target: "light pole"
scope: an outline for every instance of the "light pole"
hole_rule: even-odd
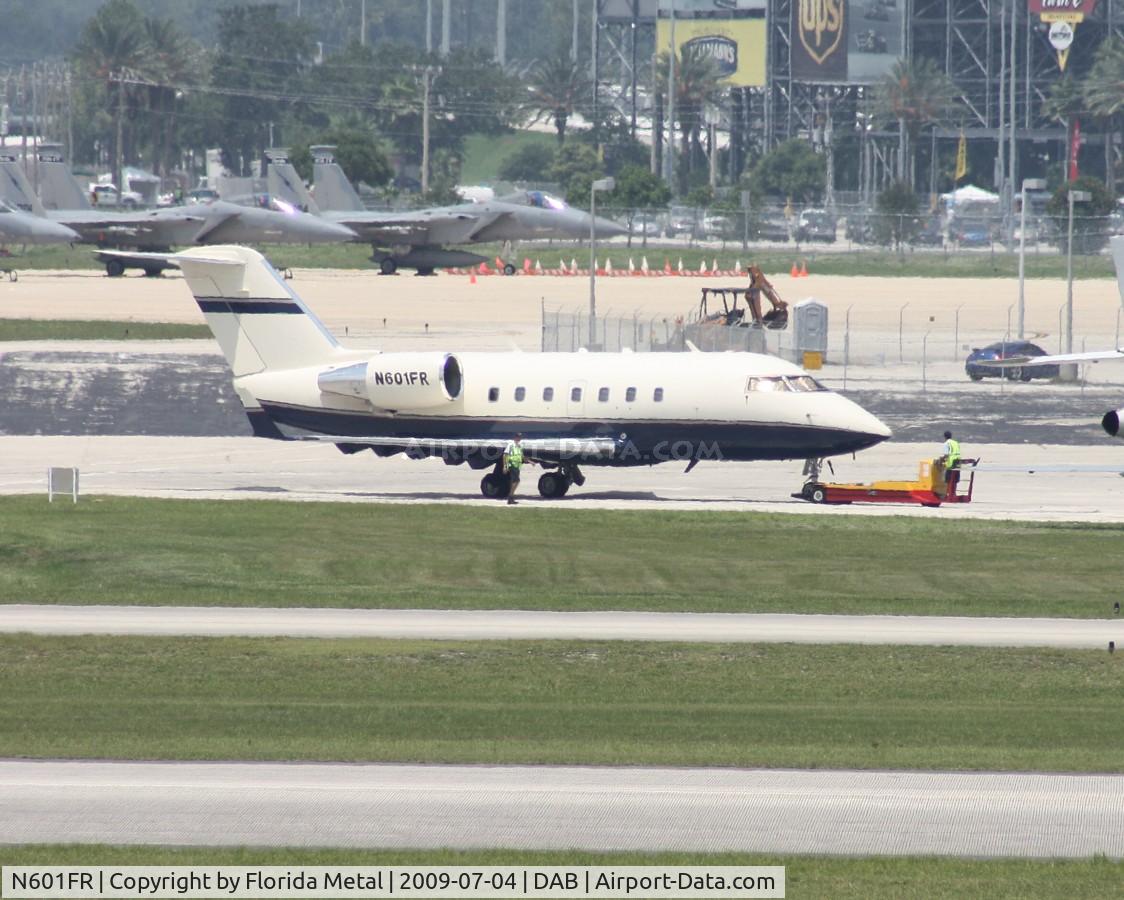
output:
[[[1026,216],[1027,208],[1027,190],[1044,190],[1046,185],[1044,179],[1024,179],[1022,183],[1020,224],[1019,262],[1018,266],[1019,276],[1018,301],[1018,336],[1020,340],[1024,339],[1025,301],[1024,296]]]
[[[1073,304],[1072,281],[1072,250],[1074,206],[1078,202],[1088,202],[1093,198],[1090,192],[1069,189],[1068,194],[1067,262],[1066,334],[1066,353],[1073,353]],[[1070,376],[1067,380],[1073,380],[1076,376],[1076,366],[1072,365],[1069,372]]]
[[[590,207],[590,329],[589,341],[591,350],[595,342],[596,316],[595,281],[596,271],[595,243],[596,239],[595,224],[596,220],[595,209],[595,196],[598,191],[612,191],[615,187],[615,179],[610,177],[599,179],[591,182]]]

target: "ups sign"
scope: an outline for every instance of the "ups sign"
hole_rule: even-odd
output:
[[[846,0],[792,0],[791,67],[793,78],[811,81],[845,81],[847,77],[847,29]]]

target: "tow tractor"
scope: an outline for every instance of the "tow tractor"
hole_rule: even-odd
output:
[[[917,481],[878,481],[867,484],[821,482],[820,477],[821,460],[810,460],[805,468],[806,481],[799,493],[792,494],[794,498],[825,504],[878,503],[915,503],[928,507],[937,507],[949,503],[971,503],[975,473],[974,469],[980,460],[962,458],[956,467],[947,470],[941,458],[920,461]],[[965,491],[961,475],[964,469],[971,469]]]
[[[788,307],[757,265],[749,265],[748,270],[750,281],[748,287],[703,287],[698,317],[699,323],[747,327],[762,327],[774,330],[786,329],[788,322]],[[763,293],[773,307],[763,314],[760,300]],[[722,304],[722,309],[712,311],[710,307],[711,296]],[[744,304],[739,306],[739,298],[744,298]]]

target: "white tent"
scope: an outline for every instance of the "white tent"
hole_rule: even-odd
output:
[[[956,205],[969,202],[998,202],[1000,196],[973,185],[967,185],[952,192],[941,195],[941,199],[948,205]]]

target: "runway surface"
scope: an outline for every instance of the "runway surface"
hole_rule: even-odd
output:
[[[462,766],[0,761],[0,843],[55,842],[124,844],[549,849],[727,851],[861,855],[961,855],[977,857],[1083,857],[1101,853],[1116,859],[1124,855],[1124,776],[1058,774]]]
[[[906,616],[497,611],[457,610],[283,609],[258,608],[17,605],[0,605],[0,633],[148,635],[256,636],[405,638],[447,640],[607,640],[693,642],[755,642],[1041,647],[1103,649],[1113,640],[1124,651],[1124,623],[1119,619],[1075,619]]]
[[[1015,471],[979,472],[973,503],[931,509],[903,504],[820,506],[790,497],[802,485],[801,462],[703,463],[686,475],[679,463],[628,469],[586,468],[587,483],[560,500],[542,501],[535,491],[536,470],[525,475],[520,505],[512,509],[480,497],[480,472],[434,460],[378,459],[366,452],[346,457],[331,446],[242,438],[96,437],[0,436],[0,494],[45,494],[47,466],[74,466],[80,468],[82,493],[202,499],[267,499],[371,503],[459,503],[514,516],[527,509],[577,510],[590,509],[728,510],[824,515],[904,515],[944,518],[1039,521],[1124,522],[1124,444],[1110,441],[1107,446],[971,445],[965,449],[990,463],[1011,466]],[[935,455],[940,445],[894,443],[834,461],[835,475],[824,473],[831,480],[861,482],[916,478],[919,460]],[[1096,471],[1046,473],[1044,469],[1064,463],[1090,467]]]

